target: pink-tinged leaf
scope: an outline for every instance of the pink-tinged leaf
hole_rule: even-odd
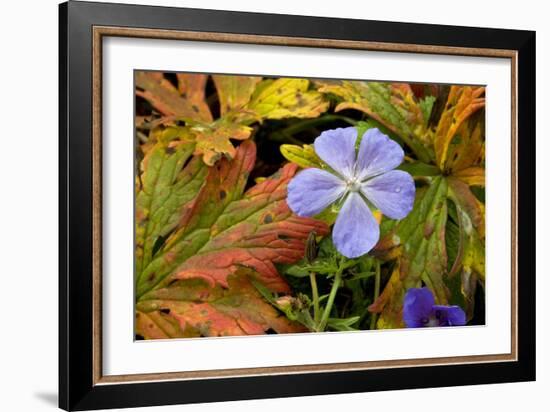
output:
[[[193,204],[181,220],[180,229],[168,239],[162,253],[145,268],[138,280],[137,287],[138,297],[149,290],[165,287],[176,280],[199,277],[208,281],[211,285],[217,284],[227,287],[227,277],[242,267],[253,268],[258,274],[259,280],[275,292],[289,292],[287,282],[277,273],[274,263],[292,263],[303,257],[305,241],[312,230],[321,236],[329,232],[326,224],[317,220],[298,217],[291,213],[286,203],[286,186],[297,170],[297,165],[288,164],[276,174],[250,189],[243,196],[243,190],[255,160],[256,147],[252,141],[245,141],[239,147],[233,161],[223,159],[210,169],[206,182]]]
[[[305,328],[297,322],[292,322],[265,300],[252,284],[250,278],[258,277],[251,269],[241,269],[227,278],[227,287],[213,286],[201,279],[189,279],[176,282],[168,288],[159,289],[144,295],[137,305],[140,320],[135,331],[146,339],[193,336],[230,336],[263,334],[269,331],[279,333],[293,333],[304,332]]]

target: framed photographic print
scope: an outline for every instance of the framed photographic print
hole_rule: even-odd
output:
[[[535,32],[83,2],[60,4],[60,408],[79,410],[535,380]]]

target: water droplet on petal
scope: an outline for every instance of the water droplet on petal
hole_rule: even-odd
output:
[[[401,187],[396,187],[395,190],[396,193],[400,193],[401,191]]]

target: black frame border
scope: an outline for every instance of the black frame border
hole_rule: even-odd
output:
[[[527,381],[536,380],[535,354],[535,121],[535,31],[526,31],[282,15],[70,1],[59,6],[59,343],[59,406],[66,410],[83,410],[283,397]],[[518,178],[517,204],[518,280],[518,360],[478,364],[409,367],[338,372],[306,373],[176,381],[94,385],[93,375],[93,303],[92,284],[93,239],[92,106],[92,46],[93,26],[108,26],[205,32],[213,32],[410,44],[512,50],[517,52],[517,86]]]

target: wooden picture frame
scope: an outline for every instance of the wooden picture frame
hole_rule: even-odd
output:
[[[60,75],[60,154],[59,343],[59,406],[66,410],[81,410],[327,394],[524,381],[535,380],[535,53],[535,32],[524,31],[264,14],[70,1],[60,5]],[[102,181],[109,178],[102,173],[102,38],[119,37],[307,47],[501,58],[510,59],[512,66],[512,156],[511,160],[512,179],[512,241],[511,352],[507,354],[286,366],[106,376],[102,374],[101,264],[102,260]]]

